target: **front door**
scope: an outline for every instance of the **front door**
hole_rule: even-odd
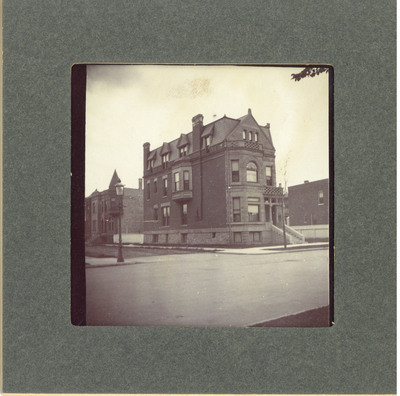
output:
[[[277,206],[273,205],[272,208],[272,221],[273,225],[278,226],[277,221]]]

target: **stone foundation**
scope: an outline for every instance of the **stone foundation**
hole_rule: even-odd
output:
[[[276,243],[271,229],[266,229],[265,225],[238,226],[234,225],[230,230],[228,228],[218,229],[193,229],[167,230],[149,231],[144,233],[144,244],[153,244],[157,243],[163,245],[167,244],[178,245],[180,244],[185,245],[268,245]]]

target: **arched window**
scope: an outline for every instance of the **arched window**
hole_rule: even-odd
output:
[[[246,171],[246,178],[247,182],[258,182],[257,167],[257,166],[254,162],[250,162],[247,164]]]

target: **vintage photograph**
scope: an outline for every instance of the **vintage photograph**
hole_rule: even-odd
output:
[[[332,133],[332,70],[329,66],[245,65],[88,65],[86,80],[85,176],[84,228],[86,291],[86,326],[195,326],[244,327],[326,327],[332,325],[331,230],[333,217],[332,186],[330,175],[330,137]]]

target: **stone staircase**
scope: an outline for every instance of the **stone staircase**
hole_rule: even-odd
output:
[[[305,239],[304,235],[289,226],[285,225],[285,229],[286,239],[287,244],[301,244],[305,243]],[[273,237],[274,242],[282,244],[284,239],[283,236],[283,229],[276,226],[275,225],[271,225],[272,229]]]

